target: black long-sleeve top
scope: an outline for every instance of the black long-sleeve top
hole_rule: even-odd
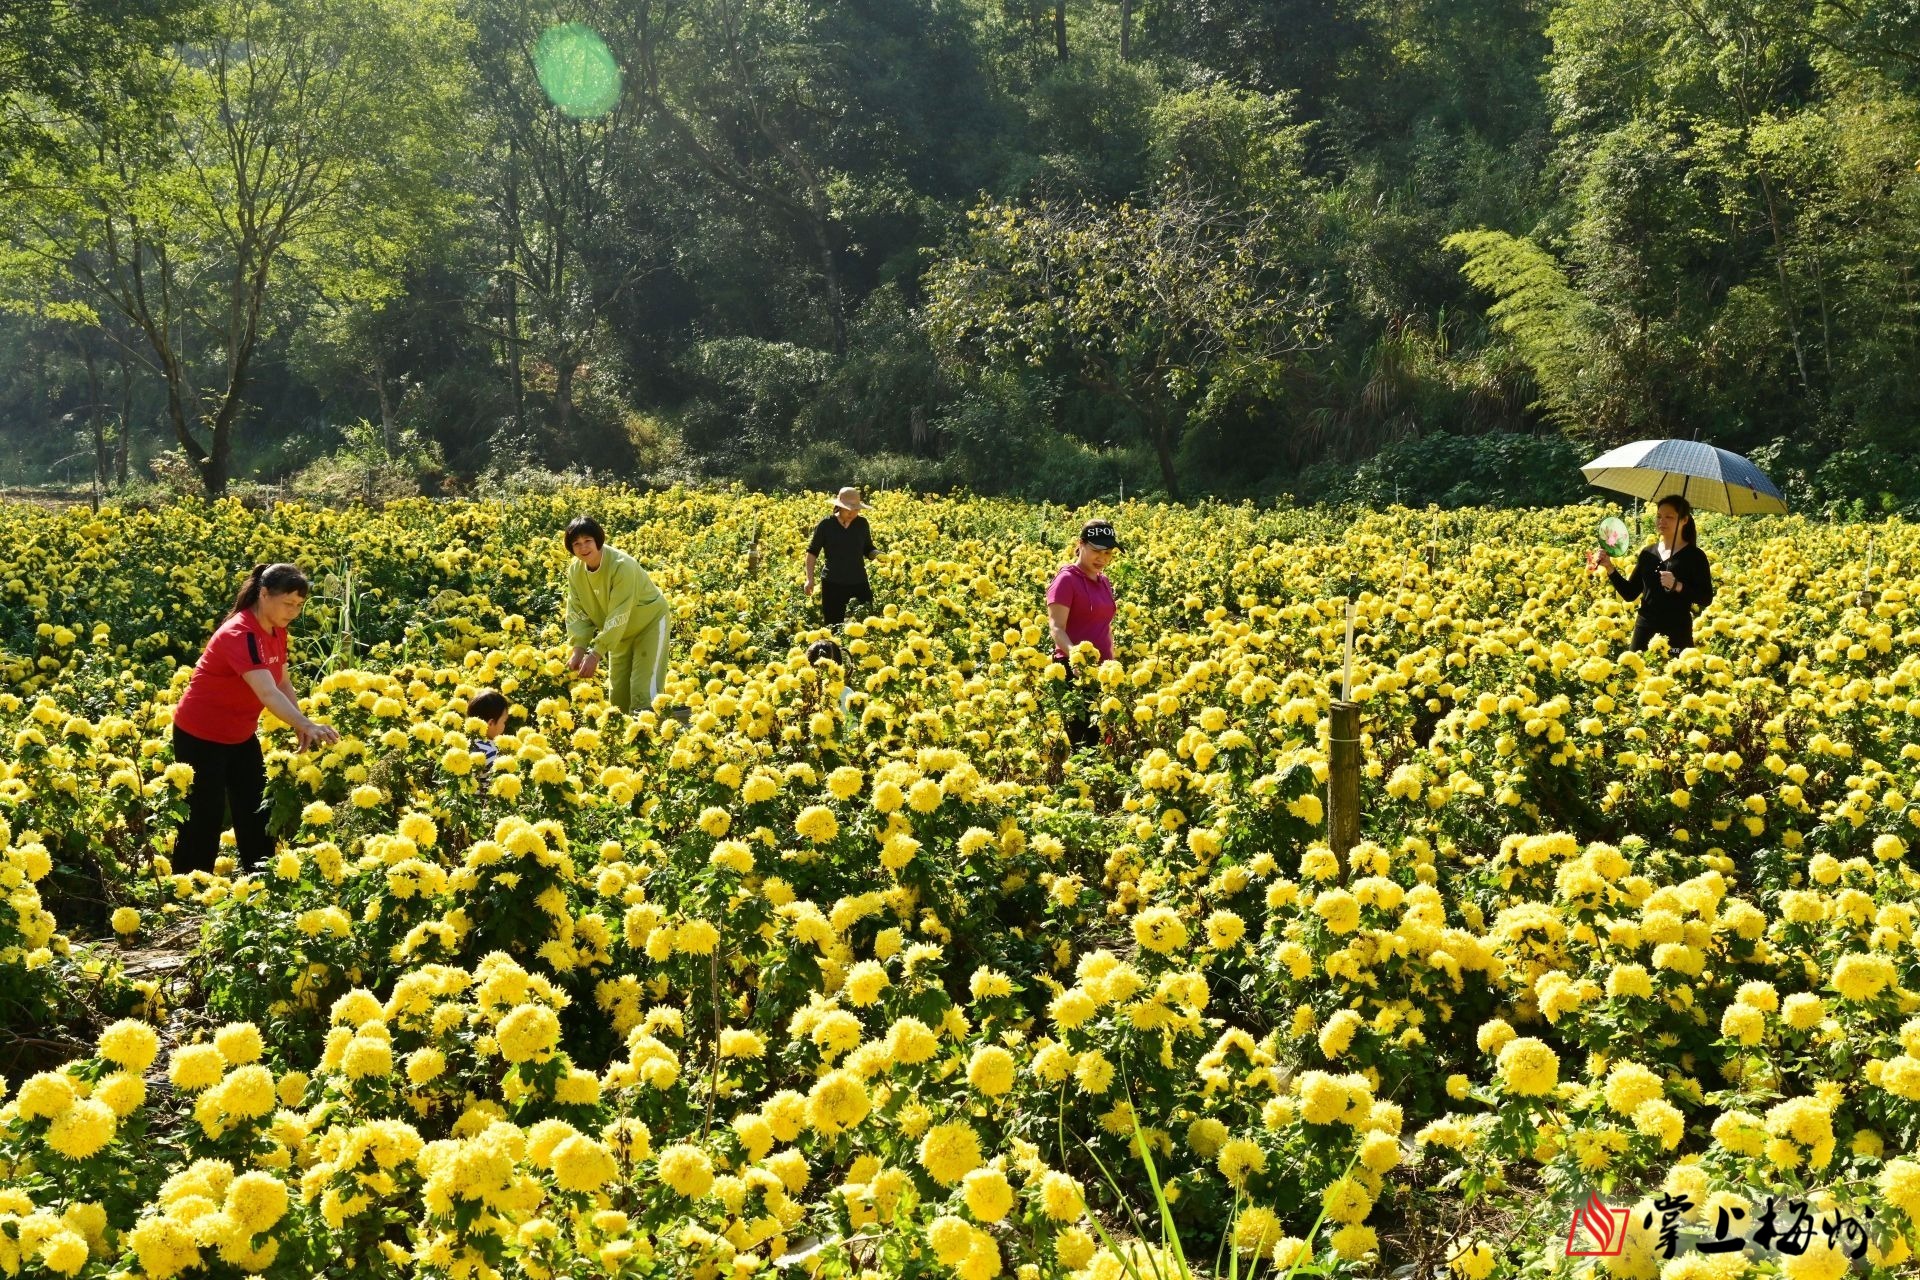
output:
[[[1704,607],[1713,600],[1713,589],[1708,558],[1697,546],[1687,545],[1662,558],[1657,544],[1641,549],[1631,575],[1623,577],[1616,569],[1609,574],[1614,589],[1624,600],[1640,599],[1639,616],[1652,629],[1673,639],[1691,636],[1692,616],[1695,606]],[[1680,588],[1669,592],[1661,586],[1659,574],[1663,569],[1672,572]]]

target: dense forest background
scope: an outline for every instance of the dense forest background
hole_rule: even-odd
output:
[[[11,0],[0,12],[0,483],[225,490],[265,482],[336,496],[478,491],[579,472],[655,483],[730,478],[765,486],[951,486],[1084,502],[1120,492],[1424,503],[1559,501],[1582,493],[1577,462],[1611,442],[1678,434],[1750,453],[1801,506],[1920,509],[1920,4],[1896,0]]]

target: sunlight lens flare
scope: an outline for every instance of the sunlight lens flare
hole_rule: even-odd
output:
[[[602,37],[581,24],[564,24],[545,30],[532,54],[539,83],[555,106],[567,115],[580,119],[591,119],[606,114],[618,103],[622,81],[621,71]]]

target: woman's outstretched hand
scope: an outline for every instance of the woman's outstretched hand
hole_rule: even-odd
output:
[[[297,737],[299,753],[304,753],[316,745],[337,743],[340,738],[339,732],[331,727],[308,719],[293,726]]]
[[[1589,551],[1587,559],[1587,566],[1590,573],[1610,572],[1614,570],[1614,562],[1610,554],[1603,549],[1596,548]]]

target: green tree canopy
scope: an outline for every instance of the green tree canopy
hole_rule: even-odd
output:
[[[987,204],[972,212],[966,250],[934,268],[929,283],[928,321],[951,356],[986,371],[1028,365],[1063,371],[1106,402],[1114,417],[1136,429],[1154,451],[1168,495],[1180,497],[1175,455],[1188,426],[1276,395],[1294,357],[1317,341],[1326,308],[1307,282],[1295,279],[1281,264],[1280,228],[1268,217],[1237,217],[1194,197],[1172,194],[1149,205],[1092,206]]]
[[[169,419],[177,442],[197,467],[209,495],[224,492],[254,359],[289,285],[302,283],[330,296],[372,303],[393,292],[407,251],[446,210],[447,188],[417,176],[458,170],[463,30],[450,0],[227,0],[207,43],[141,56],[129,71],[140,92],[94,118],[78,117],[60,124],[58,161],[22,157],[8,172],[2,210],[12,243],[1,285],[58,289],[72,299],[69,319],[116,311],[144,337],[167,387]]]

